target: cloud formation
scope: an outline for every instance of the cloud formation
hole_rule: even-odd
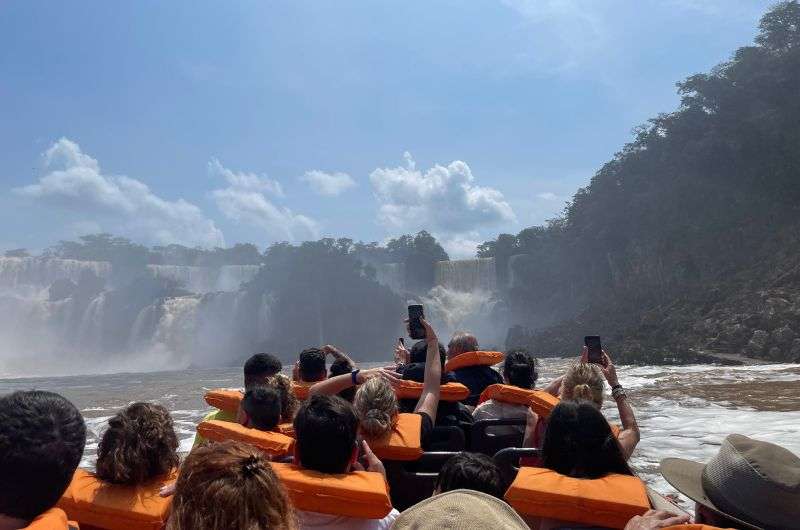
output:
[[[379,219],[386,227],[407,231],[426,229],[434,233],[444,235],[458,235],[504,223],[516,222],[515,214],[501,192],[491,187],[478,186],[468,164],[457,159],[446,166],[436,165],[424,172],[416,169],[416,164],[409,153],[404,153],[405,166],[375,169],[369,176],[379,207]]]
[[[318,227],[316,222],[307,216],[296,214],[288,208],[277,206],[266,197],[265,192],[280,198],[284,195],[279,183],[263,176],[259,177],[252,173],[238,173],[226,168],[217,159],[212,159],[208,164],[209,175],[223,177],[230,186],[212,191],[211,195],[221,213],[234,222],[248,224],[264,231],[271,240],[299,241],[318,238]]]
[[[548,201],[554,201],[558,199],[558,197],[555,193],[549,192],[541,192],[536,195],[537,198]]]
[[[307,183],[316,194],[324,196],[335,196],[339,195],[346,190],[355,186],[355,182],[348,174],[340,172],[329,173],[318,170],[309,170],[298,179]]]
[[[197,206],[182,199],[172,201],[166,200],[154,194],[147,185],[140,181],[129,177],[104,175],[97,160],[82,151],[78,144],[66,138],[60,138],[43,155],[43,175],[36,183],[13,189],[14,194],[54,205],[81,217],[79,225],[88,213],[92,218],[93,227],[134,238],[138,241],[154,244],[164,244],[177,243],[210,247],[224,245],[223,235],[212,220],[207,218]]]

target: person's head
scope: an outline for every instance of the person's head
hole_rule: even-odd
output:
[[[303,382],[314,382],[326,379],[325,352],[318,348],[309,348],[302,351],[299,355],[299,364],[298,375]]]
[[[632,474],[616,438],[613,434],[607,420],[593,403],[585,401],[561,401],[553,410],[549,417],[542,450],[543,466],[564,475],[576,478],[600,478],[610,473]]]
[[[661,461],[660,470],[665,479],[677,490],[696,502],[696,522],[725,528],[774,530],[788,528],[797,528],[800,520],[800,457],[781,446],[732,433],[724,439],[716,455],[705,464],[680,458],[668,458]]]
[[[480,492],[461,489],[451,491],[430,497],[407,509],[400,514],[391,527],[396,530],[439,530],[443,528],[457,528],[467,530],[492,528],[510,530],[528,530],[528,525],[508,504],[493,496]]]
[[[395,392],[389,383],[384,379],[378,377],[369,379],[360,386],[355,395],[354,406],[362,434],[368,438],[379,438],[391,430],[398,413],[398,402]]]
[[[451,359],[463,353],[473,351],[478,351],[479,349],[478,341],[474,335],[468,332],[460,331],[454,334],[448,344],[447,351],[447,357]]]
[[[345,358],[339,358],[332,363],[329,370],[330,377],[347,374],[351,373],[354,368],[354,364]],[[338,395],[347,401],[353,402],[356,390],[353,386],[338,393]]]
[[[117,484],[139,484],[159,475],[165,475],[178,466],[179,458],[177,453],[178,443],[171,416],[163,406],[156,404],[139,402],[130,405],[111,418],[98,446],[96,469],[97,476],[104,481]]]
[[[409,364],[421,363],[424,364],[427,358],[427,342],[423,340],[414,343],[409,351]],[[438,346],[442,367],[445,363],[447,358],[447,352],[442,344],[440,342]]]
[[[559,397],[563,400],[585,400],[594,403],[598,408],[602,406],[605,386],[604,377],[600,369],[597,365],[588,363],[577,362],[570,366],[563,378]]]
[[[245,389],[255,386],[263,384],[267,378],[271,377],[279,373],[282,368],[282,364],[276,356],[268,353],[256,353],[247,360],[244,365],[244,383]]]
[[[166,526],[167,530],[214,530],[223,528],[237,530],[284,528],[293,529],[297,527],[291,503],[283,486],[271,467],[266,456],[252,446],[234,441],[226,441],[198,447],[187,456],[177,481],[169,519]]]
[[[296,436],[295,458],[303,468],[331,474],[347,472],[357,456],[356,440],[358,427],[358,421],[352,405],[337,396],[313,395],[299,407],[294,420],[294,428]]]
[[[442,467],[437,478],[434,494],[460,489],[479,491],[493,496],[501,500],[505,493],[505,487],[501,472],[498,467],[490,457],[479,453],[462,452],[450,458]]]
[[[83,418],[75,406],[62,396],[48,391],[19,391],[0,397],[0,514],[11,518],[29,521],[53,507],[69,485],[82,456],[86,439],[86,430]]]
[[[520,351],[511,351],[506,355],[503,367],[503,377],[506,384],[515,386],[526,389],[532,389],[534,386],[538,377],[535,364],[535,360],[531,355],[526,352]]]
[[[279,395],[281,412],[280,422],[288,423],[292,421],[297,407],[297,399],[292,390],[292,381],[286,376],[279,373],[267,378],[262,386],[268,387],[274,389]]]
[[[246,391],[241,403],[241,414],[240,422],[244,426],[264,431],[271,431],[277,426],[281,418],[281,397],[279,392],[274,388],[266,386],[260,386]]]

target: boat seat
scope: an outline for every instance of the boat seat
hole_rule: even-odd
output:
[[[424,453],[418,460],[409,462],[393,461],[384,462],[387,474],[387,480],[390,486],[390,493],[392,500],[392,504],[398,511],[402,511],[431,496],[434,490],[438,475],[442,467],[447,460],[458,453],[458,451],[435,451]]]
[[[471,427],[471,443],[470,447],[471,451],[481,453],[486,455],[492,457],[500,450],[508,448],[516,448],[521,446],[523,441],[523,432],[507,434],[496,434],[490,431],[493,428],[503,426],[526,426],[526,420],[522,418],[500,418],[496,419],[489,419],[476,421]]]
[[[495,464],[499,467],[503,477],[507,484],[511,484],[514,480],[519,470],[519,462],[521,457],[535,457],[540,456],[541,450],[534,448],[527,448],[513,447],[503,449],[497,452],[493,457]]]
[[[466,438],[462,429],[457,426],[437,426],[431,431],[430,438],[428,442],[428,450],[432,452],[459,452],[466,449]]]

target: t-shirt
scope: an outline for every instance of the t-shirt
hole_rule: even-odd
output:
[[[503,381],[501,375],[495,370],[488,366],[482,365],[477,365],[458,369],[453,371],[456,381],[468,387],[470,394],[463,402],[465,405],[476,406],[482,392],[489,386],[493,384],[502,384]]]
[[[416,412],[422,417],[421,424],[421,444],[423,449],[427,450],[429,444],[430,436],[432,432],[434,427],[434,423],[431,417],[425,412]]]
[[[217,410],[215,409],[208,413],[201,421],[216,420],[230,422],[236,422],[236,414],[232,412],[221,410]],[[198,433],[196,433],[192,448],[196,447],[208,441]]]
[[[480,404],[473,410],[473,416],[476,421],[490,419],[518,419],[527,420],[527,407],[519,404],[505,403],[490,399]],[[490,427],[488,430],[493,434],[500,436],[516,434],[524,435],[525,429],[525,425],[509,425],[505,426]]]
[[[382,519],[371,519],[355,518],[324,514],[315,512],[295,510],[299,521],[300,530],[311,529],[360,530],[388,530],[399,515],[398,510],[392,509],[390,513]]]

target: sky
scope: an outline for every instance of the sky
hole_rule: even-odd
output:
[[[632,128],[679,105],[675,82],[727,60],[736,48],[753,43],[759,18],[773,2],[746,0],[576,0],[346,1],[88,1],[0,0],[0,250],[22,247],[35,250],[88,233],[109,232],[149,245],[176,244],[209,247],[251,242],[263,248],[274,242],[340,237],[379,242],[424,228],[438,237],[452,257],[474,256],[476,245],[501,233],[514,233],[557,216],[571,196],[632,137]]]

